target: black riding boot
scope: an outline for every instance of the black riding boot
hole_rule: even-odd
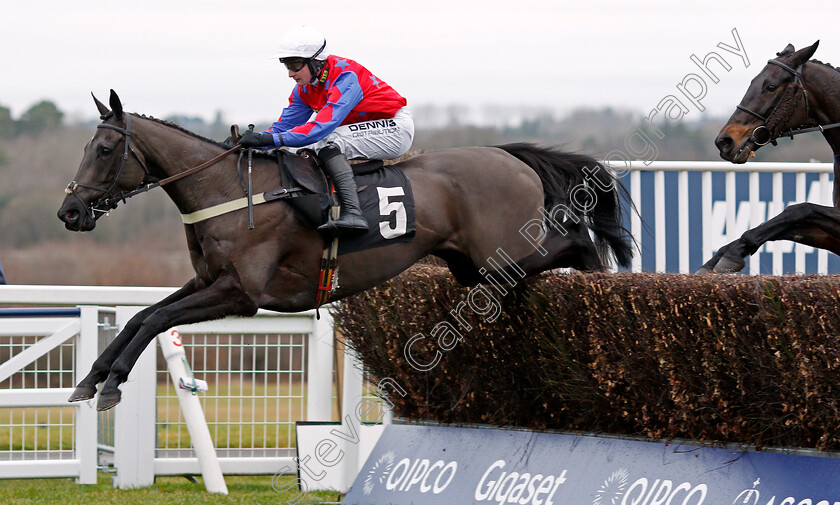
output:
[[[324,170],[332,180],[341,206],[340,216],[338,220],[329,219],[327,223],[319,227],[318,230],[340,235],[364,233],[369,229],[367,222],[360,209],[356,186],[352,170],[347,160],[338,147],[333,144],[329,144],[319,152],[319,156],[324,165]]]

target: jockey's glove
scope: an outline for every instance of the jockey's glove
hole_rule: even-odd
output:
[[[265,147],[267,146],[274,147],[275,143],[272,134],[266,133],[257,133],[249,130],[244,133],[238,143],[244,147]]]

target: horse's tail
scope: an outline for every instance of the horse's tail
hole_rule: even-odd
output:
[[[557,205],[563,205],[589,217],[589,228],[594,232],[600,256],[605,259],[611,250],[618,264],[627,268],[630,264],[633,255],[629,233],[622,223],[622,211],[621,200],[629,201],[627,190],[611,172],[590,156],[572,153],[567,153],[555,148],[543,148],[525,142],[496,146],[509,153],[532,168],[539,176],[543,184],[545,199],[545,208],[549,213]],[[575,188],[582,184],[589,188],[585,191],[575,192]],[[594,203],[587,199],[587,195],[594,195],[590,190],[594,191],[595,199]]]

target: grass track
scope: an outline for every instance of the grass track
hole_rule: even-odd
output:
[[[226,496],[207,493],[200,478],[198,485],[180,477],[159,477],[152,487],[133,490],[121,490],[112,488],[110,481],[111,475],[99,473],[97,485],[78,485],[71,479],[36,479],[0,480],[0,505],[83,505],[106,504],[135,505],[269,505],[291,503],[306,505],[337,502],[337,494],[333,492],[313,492],[299,499],[297,490],[280,494],[272,486],[272,476],[229,476],[225,478],[230,493]],[[281,488],[293,482],[294,476],[278,477],[275,487]]]

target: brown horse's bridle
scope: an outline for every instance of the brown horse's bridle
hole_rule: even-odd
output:
[[[124,151],[118,168],[113,179],[107,188],[103,188],[71,181],[65,190],[66,194],[75,196],[88,211],[91,218],[97,219],[96,213],[105,214],[116,208],[121,200],[124,204],[126,199],[148,191],[157,187],[162,186],[191,175],[212,165],[228,154],[241,149],[242,145],[237,145],[204,163],[185,171],[155,182],[149,180],[153,178],[144,160],[130,145],[131,137],[131,114],[126,113],[125,118],[126,127],[122,128],[105,122],[99,124],[96,128],[112,129],[124,135]],[[111,196],[111,192],[116,188],[129,155],[129,153],[133,154],[144,171],[144,178],[137,188],[128,192],[121,192],[119,196]],[[87,204],[76,193],[77,188],[84,188],[103,193],[104,197]],[[113,116],[113,112],[109,112],[99,118],[105,121]]]
[[[771,111],[766,117],[740,104],[736,106],[737,109],[748,113],[756,117],[764,123],[756,127],[750,135],[750,139],[756,146],[762,146],[771,143],[777,145],[776,139],[783,136],[792,136],[797,133],[804,133],[804,131],[798,130],[794,132],[792,129],[788,132],[780,134],[776,132],[772,132],[768,129],[767,125],[777,112],[785,99],[783,95],[777,102]],[[794,91],[790,98],[792,100],[798,89],[802,89],[802,94],[806,109],[806,120],[810,115],[810,109],[807,91],[802,80],[801,68],[804,64],[795,69],[794,68],[775,59],[770,59],[767,63],[780,67],[794,76],[794,84],[799,87]],[[817,127],[821,130],[825,127]],[[809,129],[809,131],[814,131],[814,129]]]

